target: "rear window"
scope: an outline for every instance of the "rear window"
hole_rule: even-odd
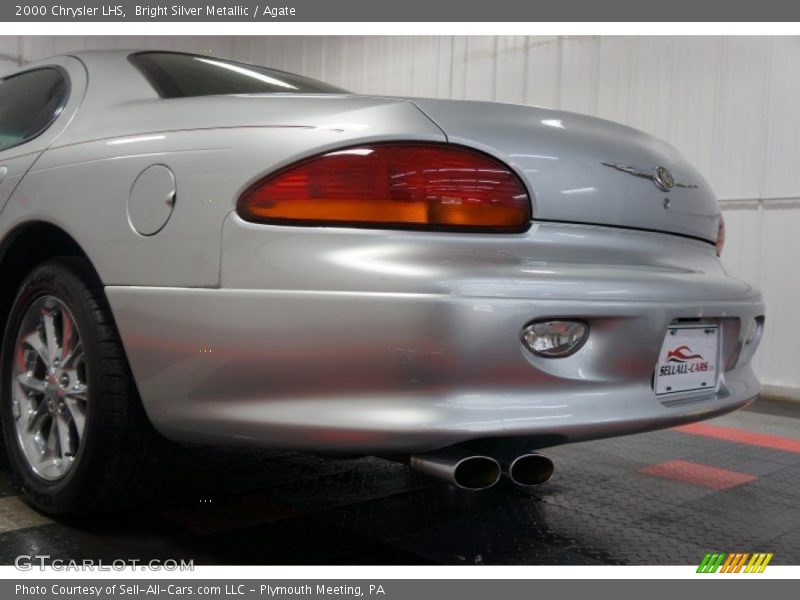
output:
[[[344,90],[313,79],[273,69],[198,55],[166,52],[144,52],[131,55],[130,59],[147,78],[162,98],[173,98],[215,95],[240,94],[286,93],[344,93]]]

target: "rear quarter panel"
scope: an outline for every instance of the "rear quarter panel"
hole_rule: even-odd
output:
[[[160,120],[148,115],[138,127],[131,124],[144,109],[114,110],[115,120],[97,117],[102,125],[88,130],[85,117],[76,120],[78,135],[69,132],[58,144],[45,152],[18,187],[0,216],[0,232],[6,232],[29,221],[46,221],[61,227],[83,247],[106,285],[213,287],[219,284],[221,231],[225,217],[233,211],[240,192],[259,178],[295,160],[327,150],[363,142],[403,139],[445,141],[442,132],[408,102],[324,102],[304,118],[297,110],[296,101],[290,97],[256,98],[214,98],[214,114],[205,119],[190,109],[204,107],[204,102],[183,104],[183,113],[194,113],[192,120],[175,123],[176,104],[161,108],[172,100],[148,102],[151,111],[166,110]],[[165,227],[154,236],[138,235],[129,221],[127,207],[132,183],[145,168],[158,164],[167,166],[175,176],[177,191],[175,210]],[[259,125],[240,125],[248,122],[248,115],[236,112],[237,100],[249,102],[251,112],[255,102],[270,109]],[[227,105],[229,113],[217,114]]]

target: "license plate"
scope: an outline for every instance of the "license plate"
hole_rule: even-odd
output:
[[[659,357],[655,374],[655,394],[660,395],[708,389],[715,389],[718,375],[719,347],[719,326],[672,327],[668,329]]]

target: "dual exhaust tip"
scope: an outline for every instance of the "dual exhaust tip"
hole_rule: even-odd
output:
[[[543,483],[550,479],[554,471],[553,461],[537,453],[527,453],[511,458],[498,460],[489,456],[472,454],[459,447],[451,447],[440,450],[410,457],[410,467],[417,471],[444,480],[462,489],[476,491],[491,488],[504,476],[520,488],[529,488]]]

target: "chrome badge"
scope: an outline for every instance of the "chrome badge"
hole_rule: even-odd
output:
[[[688,188],[697,188],[697,184],[677,181],[672,174],[670,170],[663,166],[659,166],[653,169],[640,168],[619,163],[615,163],[603,162],[602,164],[622,172],[630,174],[634,176],[651,180],[661,190],[667,192],[671,190],[675,187]]]
[[[672,173],[666,168],[660,166],[656,168],[654,181],[658,187],[664,191],[669,191],[676,185]]]

